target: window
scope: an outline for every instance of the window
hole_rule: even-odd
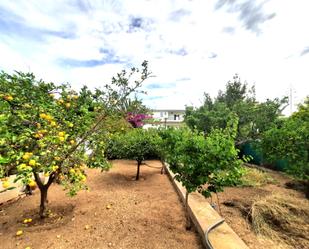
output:
[[[179,114],[175,114],[174,116],[174,120],[179,120],[180,119],[180,115]]]

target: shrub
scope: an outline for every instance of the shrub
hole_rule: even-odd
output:
[[[129,159],[137,161],[137,169],[136,180],[140,179],[139,178],[140,167],[143,161],[147,159],[152,159],[160,157],[160,149],[161,139],[155,130],[145,130],[138,128],[132,129],[125,133],[117,134],[111,137],[108,143],[108,146],[106,152],[108,158],[113,159]]]
[[[188,195],[196,190],[206,197],[210,197],[212,193],[223,191],[223,187],[228,185],[235,184],[238,180],[242,173],[240,169],[242,161],[238,159],[238,150],[235,148],[234,141],[236,134],[237,120],[235,117],[230,120],[226,129],[213,129],[206,137],[202,134],[188,129],[170,130],[161,133],[164,141],[165,158],[169,164],[171,171],[175,174],[175,178],[186,188],[186,209],[188,209]],[[187,211],[187,228],[190,228],[191,224]]]

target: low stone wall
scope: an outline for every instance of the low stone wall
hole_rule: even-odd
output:
[[[11,176],[7,177],[6,178],[9,184],[9,188],[12,187],[14,187],[14,189],[7,190],[3,192],[1,192],[1,191],[5,190],[2,185],[2,181],[0,180],[0,204],[4,203],[25,194],[24,191],[25,187],[21,181],[14,182],[15,178],[16,180],[16,175],[9,175]],[[45,177],[43,173],[39,173],[39,175],[42,181],[45,185],[48,181],[49,177]]]
[[[3,192],[1,192],[1,191],[5,190],[2,185],[2,181],[0,180],[0,204],[1,204],[16,198],[19,196],[24,194],[23,190],[24,188],[23,184],[20,181],[14,182],[16,175],[12,175],[6,178],[9,184],[9,187],[14,187],[14,189],[7,190]]]
[[[192,220],[198,232],[202,238],[205,248],[207,248],[205,234],[206,230],[214,224],[223,219],[211,206],[203,196],[197,193],[193,193],[189,195],[188,204],[189,202],[189,212]],[[248,247],[236,233],[232,229],[226,222],[224,222],[209,233],[209,240],[214,249],[249,249]],[[185,197],[186,191],[184,187],[179,182],[174,179],[174,175],[169,169],[168,165],[165,165],[165,169],[171,180],[183,203],[185,203]]]

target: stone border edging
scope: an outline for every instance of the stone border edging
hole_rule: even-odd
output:
[[[24,188],[25,190],[25,187],[21,180],[19,180],[15,182],[16,175],[11,175],[7,177],[5,177],[9,183],[10,186],[8,187],[15,187],[14,189],[8,190],[1,193],[0,194],[0,205],[7,202],[12,200],[15,199],[20,196],[25,195]],[[46,184],[49,178],[50,177],[45,177],[43,173],[41,172],[39,175],[42,181]],[[5,190],[2,186],[2,181],[0,178],[0,191]]]
[[[205,234],[206,230],[215,223],[222,219],[220,215],[214,210],[204,197],[197,193],[191,193],[188,200],[189,206],[189,214],[193,223],[202,239],[203,244],[207,249]],[[209,239],[214,249],[249,249],[247,245],[243,241],[232,229],[225,221],[224,223],[213,230],[209,235]],[[181,184],[181,183],[174,179],[174,174],[170,170],[166,163],[164,163],[164,167],[169,177],[175,188],[183,203],[185,202],[185,196],[186,190]]]
[[[14,189],[8,190],[4,192],[0,193],[0,204],[2,204],[12,200],[24,194],[23,189],[24,188],[22,183],[20,181],[16,182],[14,182],[16,175],[12,175],[8,177],[6,177],[8,182],[9,182],[10,187],[14,187]],[[2,182],[0,179],[0,191],[6,190],[2,187]]]

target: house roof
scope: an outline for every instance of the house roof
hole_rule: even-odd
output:
[[[152,110],[152,112],[164,112],[162,111],[167,112],[185,112],[185,110],[183,109],[154,109],[156,110]]]

